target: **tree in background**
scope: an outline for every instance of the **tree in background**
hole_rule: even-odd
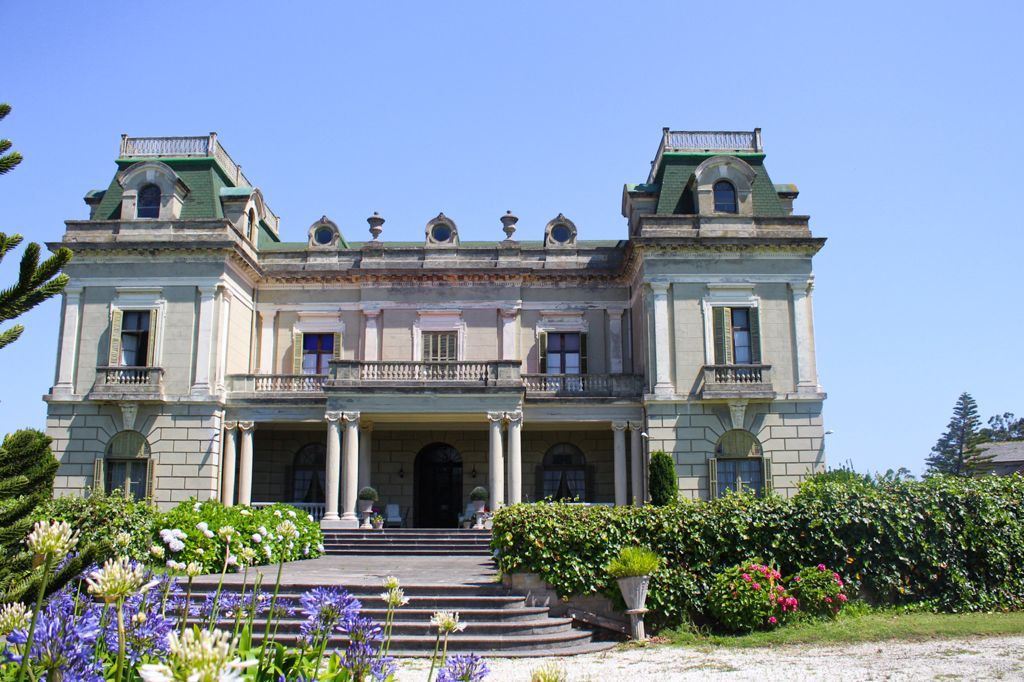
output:
[[[958,399],[946,431],[939,439],[926,460],[929,474],[945,474],[961,476],[973,475],[983,469],[985,464],[992,459],[992,455],[987,455],[977,446],[985,440],[980,431],[980,419],[978,415],[977,405],[971,395],[965,392]]]
[[[1003,441],[1024,440],[1024,417],[1020,418],[1016,418],[1014,413],[1006,412],[1001,415],[995,415],[988,420],[989,426],[981,430],[980,433],[985,441]]]
[[[666,505],[677,500],[678,494],[678,485],[674,463],[671,456],[663,451],[659,450],[651,454],[649,474],[650,478],[649,482],[651,503],[655,505]]]
[[[61,271],[72,255],[70,250],[62,247],[40,264],[40,245],[29,242],[21,259],[18,281],[13,286],[0,292],[0,322],[5,322],[18,317],[42,302],[63,291],[68,279]],[[0,139],[0,175],[8,173],[22,162],[21,153],[10,151],[12,144],[10,140]],[[24,240],[20,234],[8,235],[0,231],[0,260]],[[0,349],[18,339],[25,329],[21,324],[0,332]],[[0,121],[12,110],[9,104],[0,104]]]
[[[38,507],[48,501],[52,496],[54,479],[58,464],[50,449],[51,438],[37,430],[25,429],[6,436],[0,446],[0,602],[20,601],[35,594],[42,577],[38,571],[32,571],[34,557],[26,549],[25,540],[32,527],[32,516]],[[54,591],[79,574],[92,560],[97,548],[88,545],[58,569],[57,573],[48,583],[48,592]]]

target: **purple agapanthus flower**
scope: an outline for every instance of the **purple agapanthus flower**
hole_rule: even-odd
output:
[[[299,629],[304,642],[309,646],[327,636],[345,623],[356,618],[361,607],[360,602],[344,589],[335,587],[318,587],[303,593],[300,598],[301,609],[307,617]]]
[[[53,595],[38,616],[29,658],[30,663],[42,680],[80,680],[84,682],[102,682],[102,664],[94,655],[94,647],[100,632],[100,608],[89,602],[80,604],[76,614],[74,597],[70,588],[64,588]],[[16,630],[7,637],[8,643],[22,650],[27,642],[28,634],[26,630]],[[9,647],[4,650],[9,660],[20,662],[22,657]]]
[[[479,682],[487,677],[490,671],[484,659],[474,654],[456,655],[449,657],[446,663],[439,673],[436,682]]]
[[[126,655],[132,665],[138,664],[144,657],[167,653],[167,635],[175,626],[175,621],[171,618],[161,615],[159,607],[162,599],[162,592],[157,586],[145,592],[128,597],[123,605]],[[109,651],[115,654],[118,650],[118,629],[116,616],[109,616],[104,626],[105,641]]]
[[[392,657],[381,657],[380,650],[383,635],[381,627],[371,619],[357,616],[345,620],[337,628],[349,637],[345,650],[341,654],[341,665],[350,672],[351,679],[360,680],[370,677],[378,681],[384,681],[396,671],[396,665]]]

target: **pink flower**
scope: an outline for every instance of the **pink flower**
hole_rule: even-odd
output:
[[[825,600],[825,602],[831,604],[833,600],[832,599],[831,597],[827,597],[826,595]]]
[[[824,564],[820,564],[817,566],[817,570],[822,571],[823,571],[827,570],[825,565]]]
[[[776,590],[780,592],[783,592],[784,590],[783,586],[781,585],[776,585]]]
[[[760,590],[761,587],[759,583],[755,582],[752,585],[753,589],[756,590]]]
[[[840,594],[839,593],[838,598],[841,602],[847,602],[848,600],[847,596],[844,594]]]
[[[749,574],[745,573],[743,573],[741,577],[742,577],[743,580],[748,582],[751,581],[751,578]]]
[[[795,582],[799,582],[801,579],[801,577],[799,576],[795,576],[794,579]]]
[[[768,618],[768,623],[773,625],[777,624],[778,621],[777,621],[776,617],[772,616]]]

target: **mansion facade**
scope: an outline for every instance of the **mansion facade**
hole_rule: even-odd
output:
[[[491,508],[552,497],[621,505],[646,502],[649,453],[662,449],[674,458],[680,494],[703,499],[742,489],[792,494],[803,477],[824,469],[822,391],[817,379],[812,312],[812,258],[826,241],[811,235],[808,216],[793,215],[796,186],[773,184],[766,171],[760,132],[678,132],[664,129],[647,181],[623,187],[624,238],[587,241],[586,229],[560,213],[544,226],[529,226],[539,239],[521,241],[515,215],[501,215],[490,241],[464,241],[456,222],[442,213],[427,221],[420,242],[389,242],[380,215],[368,217],[370,239],[356,243],[326,216],[312,223],[301,242],[283,242],[278,217],[213,135],[198,137],[122,138],[115,176],[106,189],[88,192],[89,219],[68,221],[60,245],[74,251],[64,298],[55,384],[48,395],[48,429],[59,464],[57,495],[122,488],[167,507],[194,496],[234,504],[290,502],[308,509],[328,528],[357,525],[357,492],[368,485],[412,527],[454,527],[477,485],[489,490]]]

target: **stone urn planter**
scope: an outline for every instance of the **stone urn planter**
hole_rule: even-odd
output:
[[[373,506],[379,499],[378,492],[373,488],[368,486],[363,488],[358,492],[357,499],[357,508],[360,513],[369,515],[373,510]]]
[[[617,582],[627,607],[627,612],[632,611],[645,610],[645,606],[650,578],[650,576],[644,575],[642,576],[637,576],[618,578]]]
[[[373,510],[374,500],[358,500],[358,508],[359,512],[363,513],[372,512]]]
[[[623,547],[617,556],[610,561],[606,568],[609,575],[617,581],[626,606],[626,612],[630,621],[630,634],[633,639],[642,640],[646,638],[643,618],[647,611],[646,601],[651,574],[658,570],[662,564],[662,558],[646,547]]]
[[[479,501],[470,501],[470,510],[475,514],[482,513],[486,505],[486,500]]]

